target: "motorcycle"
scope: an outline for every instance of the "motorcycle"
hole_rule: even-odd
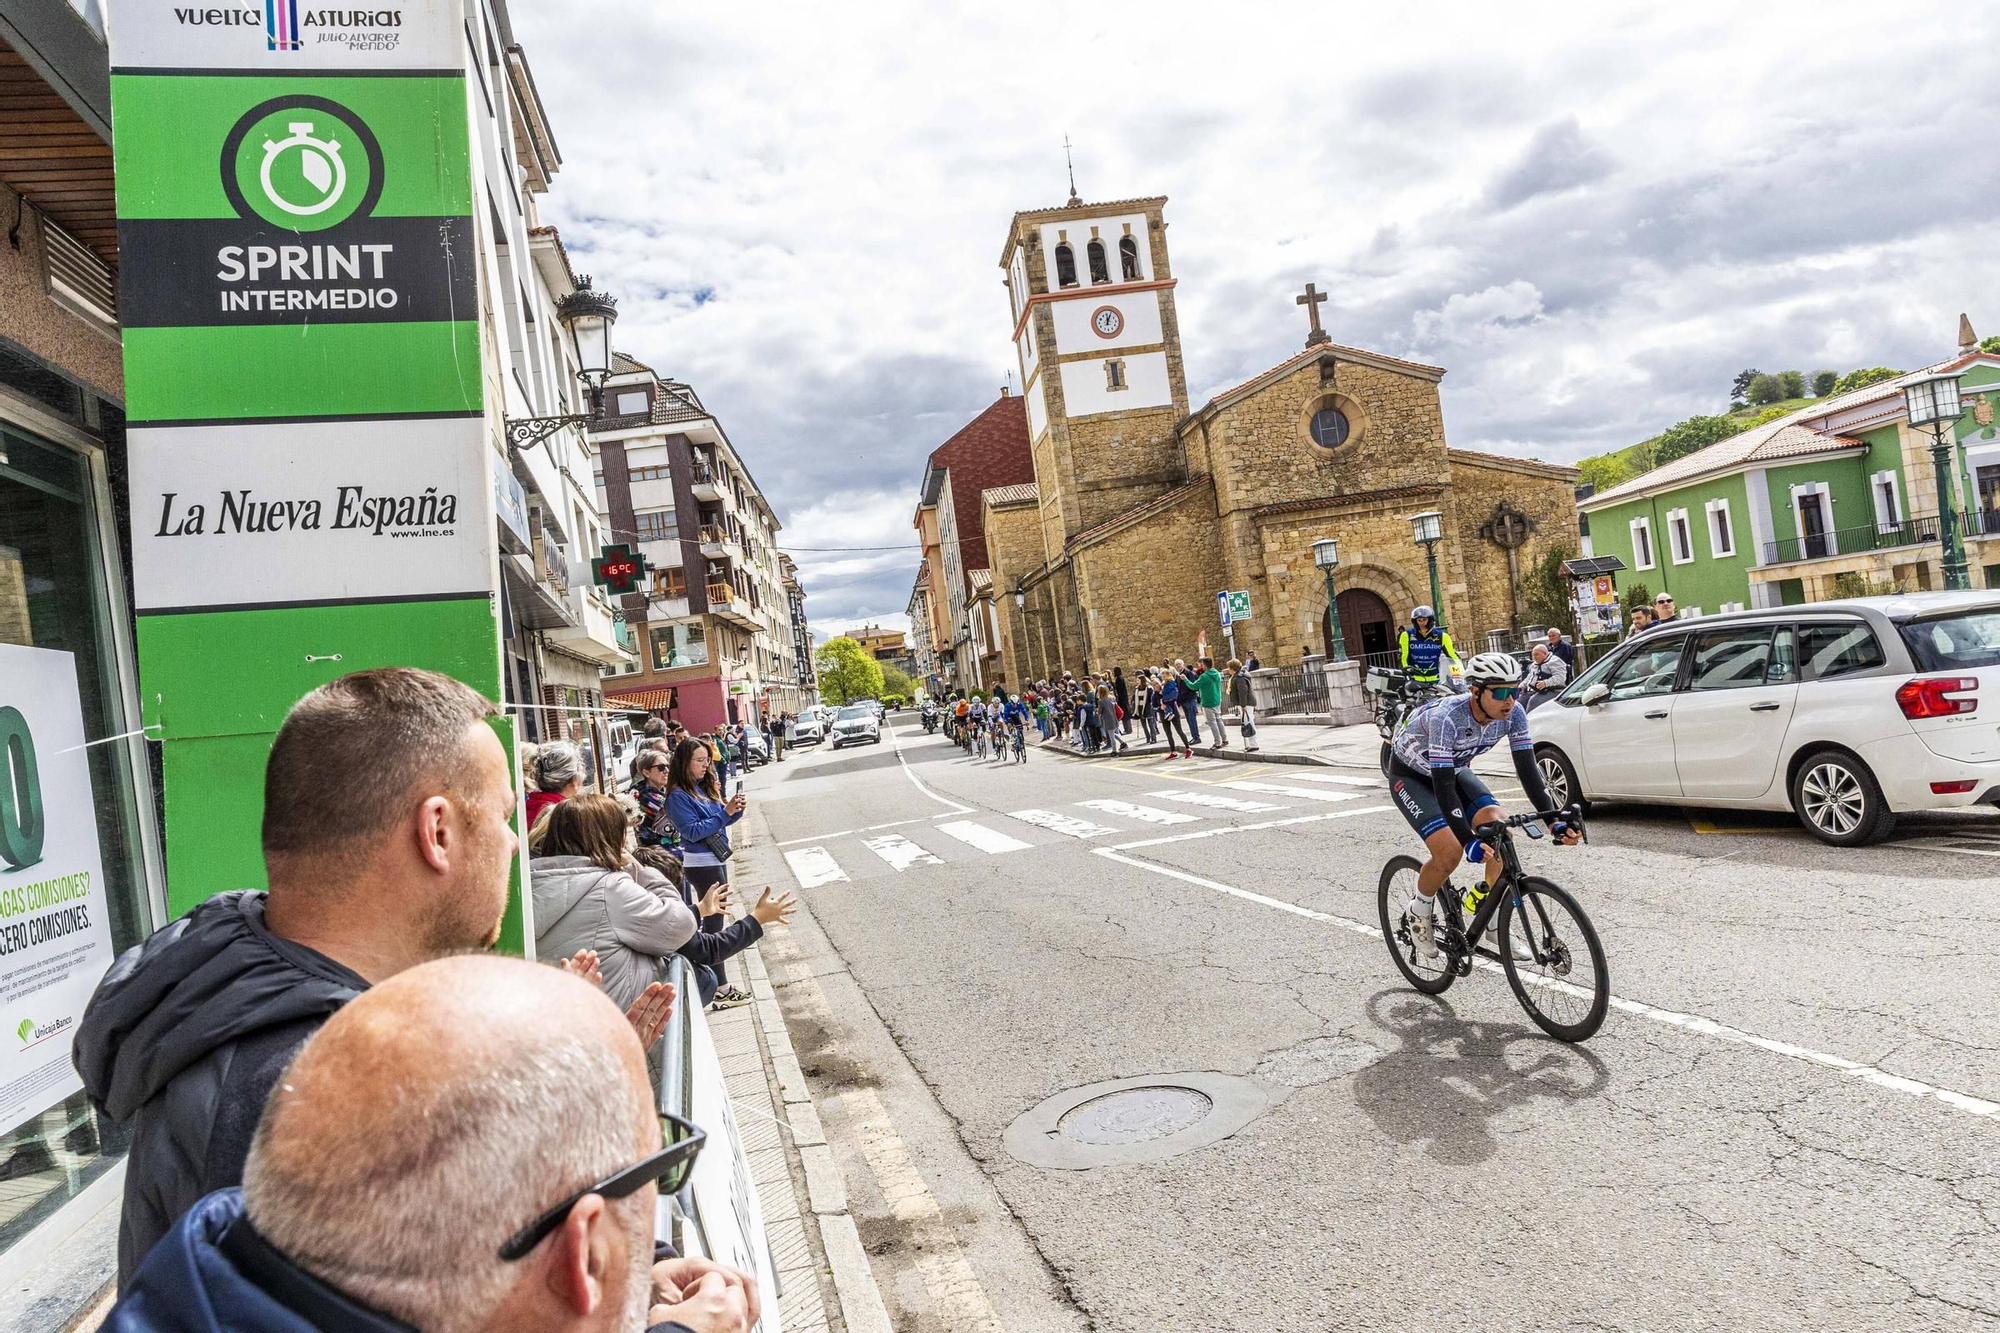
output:
[[[1379,758],[1380,768],[1387,773],[1395,736],[1411,713],[1422,704],[1453,692],[1442,684],[1430,682],[1420,683],[1412,680],[1406,671],[1379,667],[1368,670],[1364,687],[1375,696],[1375,722],[1382,739]]]
[[[938,723],[938,714],[935,708],[927,705],[922,712],[922,724],[927,735],[935,733]]]

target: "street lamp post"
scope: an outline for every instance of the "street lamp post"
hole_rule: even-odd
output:
[[[1442,538],[1442,511],[1432,510],[1413,515],[1411,519],[1414,541],[1425,549],[1428,566],[1431,595],[1431,604],[1437,615],[1435,623],[1441,634],[1447,630],[1438,576],[1436,545]]]
[[[590,412],[510,420],[506,424],[509,441],[517,448],[529,449],[567,426],[584,426],[602,410],[604,386],[612,369],[612,329],[617,316],[616,299],[592,288],[589,275],[578,275],[577,288],[557,302],[557,317],[569,331],[578,364],[578,378],[590,392]]]
[[[1312,544],[1312,552],[1315,565],[1322,570],[1325,577],[1331,638],[1332,661],[1343,662],[1347,660],[1342,629],[1338,612],[1337,597],[1334,581],[1334,570],[1338,562],[1337,540],[1332,539],[1319,539]]]
[[[1911,427],[1927,427],[1933,437],[1932,456],[1937,488],[1944,582],[1947,589],[1962,590],[1970,588],[1967,563],[1957,520],[1952,451],[1943,434],[1948,424],[1954,423],[1962,411],[1959,375],[1946,373],[1924,377],[1905,386],[1906,409]]]

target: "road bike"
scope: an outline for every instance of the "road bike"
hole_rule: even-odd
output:
[[[1025,725],[1012,725],[1012,752],[1016,761],[1022,764],[1027,763],[1027,749],[1025,741]]]
[[[987,731],[984,725],[975,723],[970,729],[972,734],[972,743],[971,750],[973,757],[977,760],[985,760],[987,752]]]
[[[1469,922],[1458,892],[1447,886],[1435,898],[1434,937],[1440,957],[1421,959],[1410,936],[1406,912],[1416,893],[1422,862],[1413,856],[1395,856],[1383,867],[1378,888],[1378,911],[1383,938],[1402,975],[1417,991],[1437,996],[1476,966],[1503,969],[1515,996],[1532,1020],[1551,1036],[1567,1042],[1582,1042],[1598,1032],[1609,1008],[1610,982],[1604,950],[1587,916],[1572,895],[1549,880],[1523,874],[1512,830],[1522,827],[1533,840],[1544,836],[1537,824],[1559,820],[1581,829],[1580,813],[1573,807],[1562,811],[1539,812],[1488,821],[1474,830],[1490,856],[1498,856],[1502,872],[1489,890],[1483,875],[1463,896],[1472,909]],[[1482,948],[1482,939],[1490,926],[1498,948]]]

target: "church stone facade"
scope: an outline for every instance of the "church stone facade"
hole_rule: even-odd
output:
[[[1310,554],[1316,538],[1340,542],[1339,613],[1349,655],[1386,650],[1412,605],[1431,599],[1424,552],[1412,542],[1410,515],[1435,508],[1444,514],[1445,539],[1437,548],[1446,622],[1463,645],[1483,645],[1486,630],[1521,628],[1517,583],[1550,548],[1578,549],[1573,469],[1447,448],[1438,391],[1443,369],[1331,343],[1317,325],[1304,352],[1189,411],[1163,213],[1163,197],[1017,213],[1003,251],[1036,480],[981,496],[1001,626],[1001,676],[1009,685],[1065,669],[1103,669],[1192,655],[1202,634],[1219,660],[1224,654],[1215,593],[1248,589],[1253,616],[1236,627],[1236,650],[1277,666],[1326,650],[1329,634],[1325,583]]]

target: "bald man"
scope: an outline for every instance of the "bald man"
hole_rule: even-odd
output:
[[[744,1333],[759,1317],[754,1280],[703,1259],[656,1262],[652,1226],[658,1187],[649,1177],[622,1198],[587,1191],[660,1153],[663,1141],[641,1046],[628,1021],[598,989],[554,969],[488,956],[464,956],[415,966],[370,989],[329,1020],[285,1071],[258,1125],[241,1186],[202,1199],[149,1256],[103,1326],[111,1333],[218,1333],[257,1329],[365,1333]],[[553,1210],[557,1220],[517,1259],[500,1257],[510,1238]]]

